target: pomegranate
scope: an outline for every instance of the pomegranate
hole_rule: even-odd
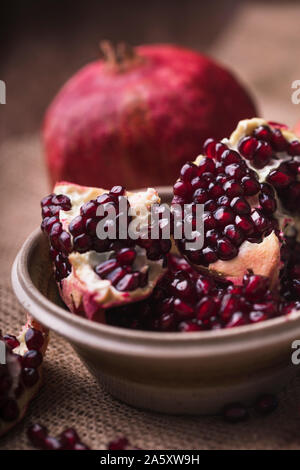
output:
[[[30,426],[27,431],[27,434],[30,441],[35,447],[45,450],[89,450],[89,447],[80,441],[78,434],[74,428],[67,428],[62,432],[58,438],[53,437],[49,436],[48,429],[44,426],[37,423]]]
[[[6,364],[0,365],[0,436],[6,433],[24,417],[29,403],[34,397],[40,388],[42,380],[42,365],[43,359],[48,343],[48,331],[35,321],[28,314],[26,323],[18,337],[8,334],[0,338],[6,342]]]
[[[138,193],[129,193],[121,186],[115,186],[109,191],[65,183],[58,183],[52,193],[41,200],[42,212],[42,229],[48,237],[50,245],[50,255],[53,261],[56,279],[58,283],[62,298],[71,311],[102,322],[104,309],[121,304],[133,302],[148,297],[165,270],[166,256],[171,247],[171,239],[151,239],[145,236],[151,228],[151,207],[161,201],[154,188]],[[96,232],[98,223],[104,219],[104,215],[113,209],[116,215],[105,222],[105,228],[117,227],[113,238],[99,238]],[[124,223],[117,224],[122,216],[128,224],[134,222],[139,229],[145,229],[135,240],[129,237],[129,230],[121,236],[120,230]],[[156,205],[155,209],[162,224],[164,223],[163,206]],[[103,215],[97,215],[100,208]]]
[[[255,107],[247,92],[230,72],[210,59],[194,51],[171,45],[146,45],[131,49],[122,45],[114,49],[104,42],[104,60],[98,60],[86,66],[72,77],[63,87],[50,106],[46,114],[43,129],[43,136],[47,163],[52,183],[63,180],[71,181],[82,185],[96,186],[100,185],[111,186],[121,184],[129,188],[143,187],[173,183],[183,163],[198,152],[206,138],[212,136],[219,139],[231,132],[240,119],[257,115]]]

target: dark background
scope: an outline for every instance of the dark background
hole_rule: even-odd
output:
[[[190,0],[181,1],[161,0],[142,1],[134,0],[113,0],[109,1],[93,0],[78,1],[62,0],[13,0],[1,2],[0,65],[0,78],[7,83],[7,104],[0,107],[0,140],[18,134],[38,132],[45,108],[59,88],[76,70],[87,62],[100,56],[98,45],[100,39],[106,38],[116,42],[124,40],[133,45],[154,42],[172,42],[193,48],[211,55],[232,68],[250,87],[261,109],[265,95],[279,98],[284,87],[283,100],[289,101],[290,79],[297,79],[298,57],[293,60],[293,53],[290,48],[294,47],[297,57],[299,44],[300,4],[296,1]],[[282,75],[290,67],[288,78]],[[268,63],[274,67],[265,71]],[[279,85],[274,91],[274,82]],[[270,106],[267,102],[266,113]],[[260,40],[264,43],[261,49]]]

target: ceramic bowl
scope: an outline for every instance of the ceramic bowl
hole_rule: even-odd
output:
[[[291,363],[292,341],[300,337],[300,312],[284,317],[279,317],[256,325],[244,326],[226,330],[188,333],[164,333],[129,330],[92,322],[69,312],[60,299],[52,274],[48,253],[47,241],[38,228],[28,237],[17,256],[12,269],[12,282],[15,293],[23,307],[42,324],[66,338],[91,372],[106,389],[115,397],[135,407],[173,414],[209,414],[218,412],[225,404],[235,401],[239,401],[250,404],[258,394],[265,392],[275,392],[284,387],[298,369]],[[171,196],[170,188],[160,188],[163,201],[169,201]]]

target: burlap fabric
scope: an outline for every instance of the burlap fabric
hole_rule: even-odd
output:
[[[242,424],[234,425],[225,424],[219,417],[192,417],[168,416],[137,410],[115,400],[100,387],[82,364],[70,346],[61,338],[53,333],[44,365],[44,384],[39,394],[30,405],[27,415],[19,425],[0,441],[0,449],[27,449],[31,448],[26,435],[26,430],[31,422],[40,422],[48,426],[51,434],[56,435],[67,426],[75,426],[84,442],[88,443],[93,449],[104,449],[109,441],[119,435],[126,435],[134,445],[144,449],[289,449],[300,448],[300,378],[295,380],[281,396],[279,409],[268,417],[262,418],[252,412],[250,421]],[[18,249],[24,239],[37,225],[40,217],[39,200],[48,190],[45,174],[42,163],[38,137],[29,137],[2,144],[0,148],[0,173],[1,177],[0,198],[1,227],[0,246],[1,265],[0,282],[0,327],[6,332],[15,333],[22,324],[24,313],[15,298],[10,287],[9,277],[11,264]]]

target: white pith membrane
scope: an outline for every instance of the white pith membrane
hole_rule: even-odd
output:
[[[12,354],[6,354],[6,361],[9,373],[12,379],[12,384],[8,393],[8,397],[13,399],[17,402],[19,410],[19,416],[14,421],[5,421],[0,418],[0,437],[5,434],[11,429],[20,421],[21,421],[25,414],[30,401],[34,398],[42,384],[42,371],[43,363],[38,367],[36,369],[39,375],[39,380],[31,387],[25,387],[19,398],[15,398],[15,392],[18,386],[21,372],[21,366],[14,354],[18,354],[22,357],[28,350],[25,340],[25,335],[28,329],[33,328],[39,330],[43,333],[44,341],[40,351],[44,357],[48,345],[49,333],[47,329],[43,327],[28,314],[27,315],[27,321],[17,337],[20,345],[12,350]],[[1,337],[1,330],[0,332],[0,339]]]
[[[208,266],[208,269],[216,272],[230,279],[235,283],[240,283],[245,272],[250,269],[256,274],[262,275],[270,278],[270,285],[274,286],[278,283],[279,272],[281,267],[280,256],[280,250],[281,242],[273,230],[269,235],[265,237],[261,243],[254,243],[246,240],[240,245],[238,255],[231,260],[224,261],[218,260]],[[277,168],[283,162],[292,158],[285,152],[276,152],[278,158],[274,159],[262,169],[258,169],[252,166],[250,161],[245,159],[240,153],[238,149],[238,144],[242,138],[251,135],[254,130],[260,126],[272,127],[266,120],[259,118],[253,118],[240,121],[238,125],[229,138],[225,138],[220,141],[230,149],[237,151],[246,162],[249,168],[253,170],[258,174],[260,183],[265,182],[268,175],[272,170]],[[294,226],[298,231],[298,239],[300,236],[300,220],[283,209],[282,205],[275,191],[275,196],[277,203],[277,209],[274,216],[278,221],[280,229],[284,234]],[[291,131],[282,127],[281,131],[286,140],[289,142],[300,139]],[[252,208],[260,206],[259,205],[257,196],[245,197]],[[194,162],[197,166],[206,155],[199,155]]]
[[[113,252],[98,253],[93,250],[84,253],[72,252],[68,257],[72,269],[70,274],[61,281],[60,291],[64,301],[71,311],[77,310],[82,306],[88,318],[92,318],[98,307],[104,309],[122,304],[129,303],[148,297],[166,270],[163,266],[163,260],[152,261],[147,258],[145,248],[134,246],[137,255],[132,266],[133,270],[144,271],[148,272],[148,281],[146,286],[130,291],[119,291],[111,284],[110,280],[100,278],[95,272],[95,267],[109,258]],[[99,188],[91,188],[68,183],[58,183],[53,190],[55,194],[64,194],[71,200],[72,208],[68,211],[60,211],[59,218],[64,230],[69,232],[68,228],[71,221],[80,214],[80,208],[84,203],[110,191]],[[124,196],[128,198],[130,205],[135,211],[133,218],[140,228],[148,226],[151,208],[152,204],[160,204],[160,199],[156,190],[151,187],[144,191],[135,193],[125,192]]]

